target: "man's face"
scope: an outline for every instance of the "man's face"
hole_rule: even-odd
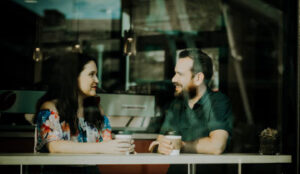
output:
[[[193,98],[195,95],[196,91],[196,87],[193,82],[193,75],[191,71],[191,69],[193,65],[193,61],[191,58],[187,57],[185,58],[180,58],[177,63],[175,67],[175,74],[173,78],[172,77],[172,82],[175,86],[175,96],[183,96],[186,94],[188,94],[190,98]]]

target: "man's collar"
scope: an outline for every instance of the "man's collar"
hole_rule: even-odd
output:
[[[197,108],[199,105],[203,105],[208,99],[209,97],[209,93],[213,92],[208,88],[207,88],[203,95],[195,104],[193,108]],[[188,102],[189,102],[188,98],[184,98],[183,101],[184,101],[184,105],[187,107],[189,107]]]
[[[211,91],[208,87],[205,92],[201,98],[194,104],[197,105],[202,105],[207,101],[209,97],[209,93],[211,93]]]

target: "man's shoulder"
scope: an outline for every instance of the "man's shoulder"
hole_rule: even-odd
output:
[[[210,99],[213,101],[224,101],[222,102],[226,101],[230,101],[229,100],[228,96],[223,93],[219,91],[210,91],[208,94]]]

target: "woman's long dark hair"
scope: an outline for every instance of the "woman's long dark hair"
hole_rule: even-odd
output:
[[[47,101],[56,100],[56,107],[58,111],[60,118],[60,122],[65,121],[69,124],[72,135],[76,133],[78,129],[78,120],[77,116],[78,106],[78,78],[81,72],[86,64],[91,61],[97,62],[94,58],[89,56],[85,54],[77,53],[65,53],[58,56],[51,57],[57,62],[54,66],[52,72],[52,77],[49,81],[48,90],[45,95],[41,97],[37,104],[37,112],[39,111],[42,104]],[[84,112],[84,116],[85,120],[88,124],[100,129],[103,127],[104,118],[99,110],[99,100],[95,97],[87,97],[83,102]]]

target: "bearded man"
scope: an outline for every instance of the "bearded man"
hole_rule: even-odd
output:
[[[231,136],[233,118],[231,106],[229,99],[225,95],[220,92],[214,92],[210,90],[208,86],[213,74],[213,67],[212,60],[209,56],[198,49],[187,49],[180,52],[178,60],[175,67],[175,74],[171,81],[175,86],[175,97],[166,113],[166,116],[161,128],[160,134],[155,142],[152,143],[149,148],[151,150],[154,146],[158,144],[157,152],[166,155],[170,154],[173,148],[170,141],[164,137],[167,132],[173,131],[182,136],[182,143],[181,152],[186,153],[220,154],[224,152]]]

